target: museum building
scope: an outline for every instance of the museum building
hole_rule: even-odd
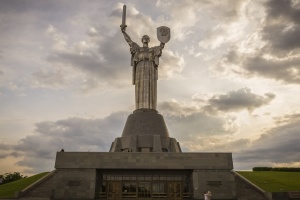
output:
[[[108,200],[131,199],[149,200],[151,199],[172,200],[195,199],[204,199],[204,191],[211,191],[213,195],[213,199],[231,200],[236,199],[236,189],[234,176],[231,170],[233,169],[232,154],[216,152],[212,153],[195,153],[181,152],[180,146],[175,138],[170,138],[166,125],[162,116],[155,110],[140,109],[135,111],[128,117],[121,137],[117,138],[113,141],[109,152],[57,152],[55,167],[56,169],[55,176],[54,199],[104,199]]]

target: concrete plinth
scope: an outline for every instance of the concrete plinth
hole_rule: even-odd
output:
[[[121,137],[116,138],[112,144],[109,152],[182,152],[179,144],[175,138],[170,138],[168,130],[165,122],[163,116],[159,114],[156,110],[148,109],[140,109],[135,111],[129,115],[127,120]]]

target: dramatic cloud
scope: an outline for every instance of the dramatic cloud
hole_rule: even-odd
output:
[[[237,127],[236,118],[228,115],[224,116],[211,116],[204,112],[196,105],[183,105],[175,101],[171,101],[165,102],[159,104],[159,109],[165,117],[165,119],[172,137],[174,137],[179,140],[183,148],[190,151],[194,148],[193,152],[194,151],[199,148],[195,147],[201,145],[201,150],[203,150],[205,145],[201,142],[203,138],[211,137],[212,136],[221,137],[230,135],[237,131]]]
[[[163,55],[160,62],[159,69],[159,78],[171,78],[178,74],[180,74],[184,68],[184,61],[183,57],[179,55],[179,54],[169,50],[164,50],[163,53]]]
[[[188,115],[193,113],[200,109],[199,108],[195,106],[188,105],[184,105],[184,104],[179,102],[175,100],[171,100],[173,101],[169,101],[159,102],[158,106],[158,110],[163,113],[169,115]]]
[[[276,122],[276,124],[280,125],[289,123],[294,122],[300,119],[300,113],[293,113],[295,114],[291,114],[278,117],[274,117],[274,119]]]
[[[299,37],[300,31],[300,13],[299,2],[295,1],[288,0],[280,1],[273,0],[269,0],[265,5],[267,14],[265,24],[264,22],[262,33],[263,39],[268,42],[267,47],[271,49],[275,53],[282,53],[286,54],[288,53],[292,53],[300,48],[300,41]]]
[[[73,118],[51,122],[49,121],[37,123],[35,133],[27,136],[23,139],[20,140],[18,145],[9,145],[1,144],[0,150],[6,152],[0,154],[0,158],[5,158],[9,156],[21,157],[23,159],[16,164],[25,167],[28,173],[36,173],[39,171],[47,171],[54,168],[55,152],[59,151],[63,149],[66,151],[97,151],[108,152],[111,144],[115,138],[120,136],[128,113],[120,112],[118,113],[114,113],[103,119],[91,119]]]
[[[300,141],[299,137],[300,127],[300,114],[282,116],[279,120],[281,124],[263,132],[258,139],[243,138],[237,140],[229,134],[214,135],[209,134],[205,135],[194,135],[193,138],[189,138],[190,135],[186,134],[179,141],[186,151],[219,152],[232,152],[233,154],[235,168],[241,170],[249,170],[256,166],[273,166],[300,167],[300,159],[299,155],[300,147]],[[214,128],[210,129],[215,131]]]
[[[247,88],[243,88],[236,91],[232,91],[227,94],[214,96],[210,99],[209,98],[209,103],[212,107],[216,107],[219,110],[225,111],[236,110],[241,110],[246,108],[250,111],[251,111],[264,105],[268,104],[272,100],[275,98],[275,94],[271,93],[267,93],[263,96],[257,95],[253,93],[252,93],[251,89]]]
[[[229,132],[233,130],[226,130],[225,125],[226,121],[222,118],[209,116],[204,113],[198,112],[185,116],[167,116],[167,120],[170,127],[172,127],[172,133],[178,136],[182,134],[192,136],[215,135],[231,133]]]
[[[55,156],[55,152],[59,151],[63,149],[66,151],[102,151],[106,152],[109,150],[111,143],[116,137],[120,137],[127,117],[129,113],[121,112],[115,113],[101,119],[93,119],[73,118],[56,121],[48,121],[37,123],[35,133],[27,136],[19,141],[18,145],[9,145],[1,144],[0,148],[2,152],[0,156],[3,159],[10,157],[16,157],[22,159],[15,164],[25,168],[26,173],[36,173],[39,171],[46,171],[51,170],[54,165]],[[202,139],[212,136],[217,136],[222,137],[225,135],[230,135],[236,131],[235,119],[231,117],[220,117],[210,116],[190,106],[182,106],[178,103],[174,102],[162,102],[159,107],[164,114],[165,119],[168,126],[171,137],[175,138],[181,143],[183,150],[187,151],[195,144],[190,141],[198,141],[200,146]],[[205,149],[205,144],[201,147]]]
[[[13,155],[12,149],[11,147],[13,146],[2,143],[0,146],[0,151],[1,149],[0,155],[0,159],[3,158],[5,158],[9,156]]]
[[[300,84],[300,41],[299,37],[300,33],[300,12],[299,3],[290,0],[284,1],[269,0],[264,4],[265,8],[265,18],[259,25],[257,31],[245,38],[240,45],[230,48],[228,52],[216,66],[216,70],[225,71],[230,71],[238,75],[242,75],[249,77],[261,76],[286,83]]]
[[[217,26],[221,24],[228,24],[238,18],[238,13],[241,6],[243,2],[238,0],[233,2],[231,1],[200,1],[194,0],[182,2],[182,1],[174,1],[159,0],[156,4],[157,7],[164,10],[163,16],[161,20],[163,22],[165,21],[171,25],[173,34],[175,40],[181,41],[187,39],[191,36],[198,37],[194,34],[196,33],[195,28],[200,29],[205,31],[205,35],[202,31],[201,36],[203,36],[202,40],[208,41],[206,43],[214,42],[215,40],[214,38],[212,42],[210,35],[214,35],[223,39],[226,38],[221,36],[221,32],[218,31],[221,29],[210,31],[211,27],[215,25]],[[213,13],[217,12],[218,14],[212,16],[208,13]],[[222,28],[223,34],[228,32]],[[171,19],[169,21],[165,19]],[[207,26],[209,24],[212,26]]]
[[[277,80],[286,82],[287,83],[291,83],[300,84],[300,57],[292,57],[284,59],[279,59],[281,60],[275,59],[271,60],[260,56],[256,56],[254,57],[246,58],[244,66],[247,71],[249,71],[246,73],[252,76],[255,75],[260,75]]]
[[[261,107],[270,103],[276,96],[274,93],[265,93],[264,96],[259,95],[252,92],[250,88],[242,88],[236,91],[230,91],[229,93],[225,94],[215,95],[208,99],[207,101],[207,105],[203,107],[203,110],[210,112],[214,112],[215,110],[224,111],[222,112],[238,111],[246,109],[250,112],[251,112],[255,109]],[[193,101],[197,101],[204,102],[204,100],[196,96],[195,96]]]
[[[227,1],[222,1],[222,2],[215,3],[215,5],[210,9],[213,13],[214,11],[219,12],[217,16],[215,16],[211,19],[212,26],[210,26],[203,37],[199,42],[199,46],[206,49],[216,49],[226,45],[230,45],[233,43],[242,42],[245,38],[244,32],[256,23],[256,19],[254,19],[253,14],[255,11],[256,13],[260,12],[259,4],[257,2],[249,1],[233,1],[235,2]]]
[[[77,70],[85,75],[85,79],[93,79],[93,84],[86,84],[84,87],[84,91],[86,92],[99,85],[107,84],[109,82],[108,86],[124,87],[124,85],[129,85],[131,78],[131,71],[130,60],[131,56],[128,44],[126,42],[119,28],[120,18],[122,14],[121,4],[118,4],[117,8],[111,12],[106,22],[99,25],[91,23],[91,27],[87,31],[82,41],[76,41],[72,43],[68,42],[67,38],[64,34],[60,32],[52,25],[49,26],[46,31],[46,35],[50,37],[53,42],[52,47],[52,53],[47,57],[47,61],[62,68],[69,67],[72,69]],[[134,41],[141,45],[140,38],[147,33],[152,38],[156,37],[154,33],[156,29],[154,22],[151,18],[138,12],[135,8],[129,7],[127,12],[128,24],[128,33]],[[162,78],[169,78],[179,73],[183,70],[184,58],[177,53],[167,49],[168,43],[163,51],[163,57],[160,62],[160,69],[159,76]],[[38,79],[43,75],[43,77],[52,78],[53,73],[46,74],[39,72],[35,73]],[[154,38],[154,43],[150,42],[150,47],[157,44]],[[140,26],[136,26],[136,24],[140,24]]]
[[[230,70],[234,73],[239,75],[243,75],[247,77],[264,76],[264,77],[272,79],[286,83],[300,84],[300,56],[292,56],[284,58],[278,58],[265,56],[256,54],[254,55],[245,54],[241,54],[235,51],[231,51],[226,55],[224,56],[223,60],[221,60],[216,68],[221,70],[221,71],[225,70]],[[241,65],[244,68],[240,68]]]
[[[158,110],[162,112],[173,135],[181,141],[186,150],[191,151],[222,151],[226,150],[231,151],[242,148],[250,144],[250,139],[242,139],[239,141],[235,141],[232,136],[238,132],[240,128],[239,121],[235,113],[245,109],[251,112],[256,109],[269,104],[274,99],[276,95],[272,93],[266,93],[263,95],[254,94],[249,88],[243,88],[236,91],[232,91],[226,94],[213,95],[213,96],[207,99],[203,99],[198,95],[193,96],[193,104],[186,104],[180,103],[174,100],[172,101],[166,101],[158,104]],[[232,111],[231,115],[225,114]]]
[[[275,164],[279,165],[283,163],[299,163],[300,159],[299,155],[300,147],[300,140],[299,136],[300,128],[300,120],[299,115],[292,115],[289,121],[285,124],[271,129],[265,133],[261,135],[258,140],[253,141],[252,145],[241,151],[235,154],[235,161],[236,165],[243,166],[251,166],[251,163],[256,163],[256,165],[260,164],[266,166],[276,165]],[[287,116],[284,117],[287,119]]]
[[[122,46],[114,44],[124,42],[121,34],[116,33],[112,36],[107,36],[107,39],[103,41],[96,40],[94,44],[95,37],[101,37],[101,32],[95,28],[93,28],[95,34],[100,34],[97,36],[93,35],[78,43],[75,42],[70,44],[63,40],[59,33],[51,34],[54,41],[53,46],[53,52],[47,57],[47,61],[51,63],[62,70],[66,70],[66,66],[69,70],[77,71],[78,76],[83,79],[93,79],[93,82],[97,81],[99,83],[93,84],[88,84],[84,86],[86,92],[87,91],[94,88],[87,88],[90,87],[94,87],[98,85],[106,84],[109,79],[110,85],[119,84],[127,80],[129,83],[130,77],[125,75],[129,74],[130,68],[129,54],[124,53],[126,45],[126,41]],[[52,28],[48,27],[47,33]],[[56,33],[57,29],[53,29]],[[127,69],[124,65],[128,65]]]
[[[237,132],[238,128],[235,118],[231,116],[219,117],[210,116],[192,107],[186,106],[182,106],[178,103],[174,102],[164,102],[160,106],[165,113],[164,116],[169,129],[170,134],[180,142],[183,151],[218,152],[233,152],[235,164],[239,169],[252,169],[254,163],[267,166],[286,163],[290,163],[294,165],[299,161],[298,153],[300,149],[298,135],[300,124],[300,114],[287,115],[276,119],[281,125],[273,128],[261,135],[259,139],[253,140],[247,138],[235,140],[233,134]],[[20,141],[18,145],[9,145],[1,144],[0,148],[2,152],[0,156],[1,159],[11,156],[21,158],[21,160],[16,164],[25,168],[26,173],[35,173],[39,171],[45,171],[53,169],[54,163],[55,153],[63,148],[66,151],[108,151],[111,143],[115,138],[120,136],[126,119],[129,113],[114,113],[103,119],[92,119],[72,118],[53,122],[47,121],[36,124],[36,129],[34,134],[28,136]]]

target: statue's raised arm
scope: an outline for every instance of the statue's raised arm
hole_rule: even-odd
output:
[[[130,46],[132,46],[132,42],[133,43],[130,37],[125,31],[126,30],[123,31],[122,29],[122,32],[124,36],[125,39]]]
[[[159,58],[162,54],[162,50],[164,46],[170,39],[170,29],[164,26],[157,28],[157,36],[160,42],[160,45],[155,47],[149,48],[148,44],[150,41],[150,37],[146,35],[143,36],[141,41],[143,45],[141,48],[139,45],[132,41],[128,34],[126,32],[126,7],[124,4],[123,8],[122,23],[120,27],[125,39],[129,45],[131,54],[131,65],[133,68],[133,76],[132,74],[133,83],[135,86],[135,101],[136,109],[152,109],[156,110],[157,100],[157,85],[158,73],[157,73],[159,62]]]
[[[132,42],[133,43],[130,37],[126,32],[126,26],[127,28],[126,21],[126,5],[123,5],[123,9],[122,20],[122,24],[120,25],[122,33],[123,33],[125,39],[130,46],[132,46]]]

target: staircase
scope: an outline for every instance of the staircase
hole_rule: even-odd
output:
[[[268,200],[268,199],[264,194],[265,192],[247,180],[237,173],[235,172],[233,172],[235,176],[236,186],[237,196],[237,200]]]
[[[19,191],[18,198],[19,199],[26,200],[48,200],[52,199],[53,195],[54,178],[55,170],[50,173],[37,181],[20,192]]]

